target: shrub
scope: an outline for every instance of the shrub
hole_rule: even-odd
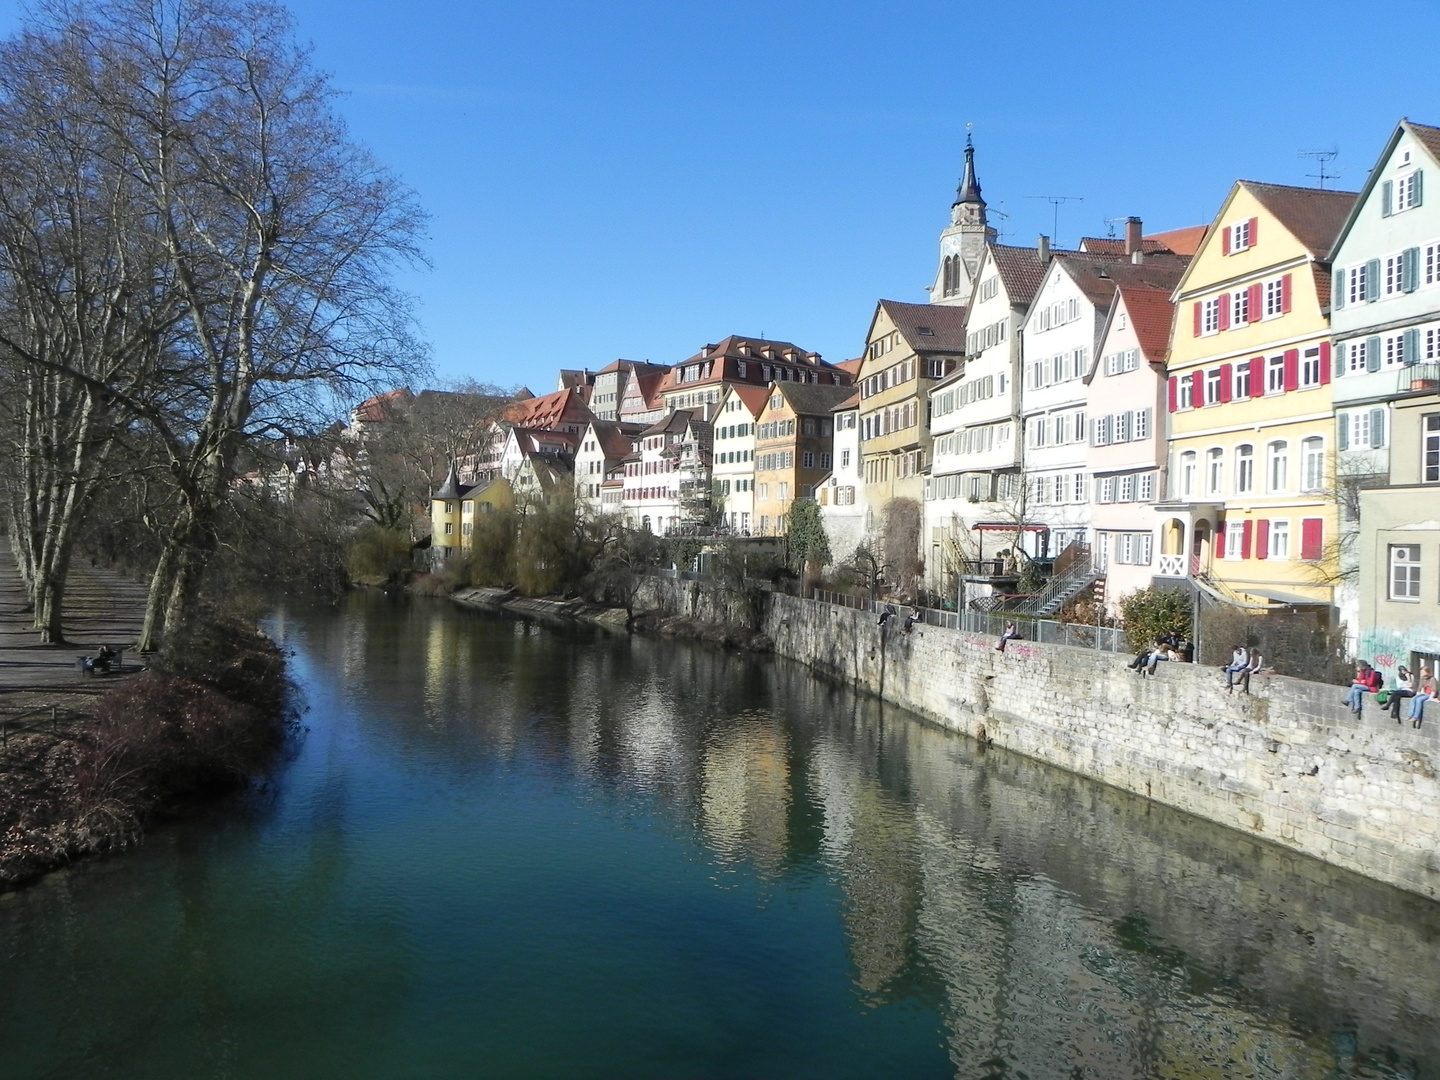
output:
[[[1179,589],[1151,586],[1131,593],[1120,599],[1121,620],[1131,647],[1137,652],[1150,646],[1158,636],[1172,633],[1192,637],[1191,614],[1193,601],[1187,593]]]
[[[411,567],[413,546],[408,534],[399,530],[385,528],[368,523],[358,531],[350,549],[349,568],[352,578],[358,581],[377,584],[395,583],[402,579]]]

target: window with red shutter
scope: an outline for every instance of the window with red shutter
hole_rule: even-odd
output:
[[[1232,397],[1233,365],[1223,363],[1220,367],[1220,403],[1229,403]]]
[[[1249,393],[1252,398],[1263,397],[1266,391],[1264,380],[1264,357],[1255,357],[1249,363]]]
[[[1222,293],[1219,298],[1218,305],[1219,329],[1222,331],[1229,329],[1231,311],[1230,294],[1226,293]]]
[[[1242,523],[1241,559],[1247,559],[1251,558],[1253,526],[1253,522],[1248,519]]]
[[[1193,305],[1193,336],[1197,337],[1201,336],[1202,330],[1202,307],[1201,302],[1196,301]]]
[[[1222,255],[1228,255],[1231,253],[1231,238],[1232,230],[1229,226],[1222,228]]]
[[[1252,248],[1257,245],[1258,233],[1258,218],[1251,218],[1249,221],[1249,244]]]
[[[1261,519],[1256,522],[1255,539],[1255,558],[1260,559],[1266,559],[1268,555],[1269,519]]]
[[[1173,376],[1168,379],[1168,410],[1172,413],[1176,412],[1178,407],[1178,378]]]
[[[1249,286],[1249,318],[1252,323],[1259,322],[1263,317],[1263,286],[1258,283]]]
[[[1282,313],[1288,313],[1291,311],[1292,299],[1292,274],[1284,274],[1281,280],[1281,288],[1282,294],[1281,307]]]
[[[1317,561],[1321,559],[1323,546],[1323,520],[1318,518],[1307,518],[1302,520],[1301,559],[1307,561]]]
[[[1215,539],[1215,559],[1223,559],[1225,556],[1225,550],[1226,534],[1224,521],[1222,520],[1216,524]]]
[[[1284,388],[1287,393],[1298,389],[1299,383],[1299,353],[1297,348],[1284,351]]]
[[[1328,341],[1320,343],[1320,385],[1328,385],[1331,380],[1331,369],[1332,361],[1331,346]]]

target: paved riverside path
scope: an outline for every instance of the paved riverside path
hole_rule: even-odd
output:
[[[62,615],[66,645],[42,645],[26,608],[28,600],[8,539],[0,536],[0,711],[10,712],[14,707],[33,702],[35,690],[85,695],[96,694],[110,684],[110,678],[81,675],[76,669],[77,654],[93,655],[102,643],[129,650],[139,638],[148,588],[111,570],[91,567],[86,559],[77,559],[71,570]],[[137,660],[127,651],[125,669],[133,670]]]

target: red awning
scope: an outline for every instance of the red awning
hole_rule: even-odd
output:
[[[1029,523],[1017,526],[1013,523],[982,522],[971,525],[972,530],[1010,532],[1020,531],[1025,532],[1046,532],[1051,531],[1051,526],[1037,523]]]

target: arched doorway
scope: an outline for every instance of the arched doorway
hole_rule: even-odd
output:
[[[1197,575],[1207,570],[1210,562],[1212,539],[1212,531],[1210,522],[1203,518],[1194,522],[1190,552],[1191,558],[1190,573]]]

